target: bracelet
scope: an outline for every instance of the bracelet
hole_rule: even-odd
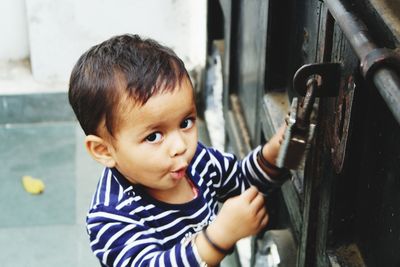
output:
[[[278,174],[273,176],[273,177],[269,175],[270,178],[275,181],[280,183],[285,181],[291,178],[292,175],[288,169],[284,167],[280,168],[272,164],[268,161],[266,160],[262,154],[262,148],[258,151],[257,156],[257,160],[263,169],[266,168],[277,172]]]
[[[204,236],[207,241],[214,249],[223,254],[229,254],[233,253],[234,249],[234,245],[232,248],[228,249],[224,249],[219,246],[213,242],[210,238],[207,233],[207,229],[206,227],[203,231]]]
[[[280,171],[279,172],[284,170],[284,168],[280,168],[274,165],[265,159],[262,153],[262,148],[258,151],[257,155],[257,159],[258,157],[260,163],[265,167],[272,170],[276,171]]]

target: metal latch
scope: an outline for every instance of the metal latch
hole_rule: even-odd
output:
[[[319,101],[318,97],[322,97],[337,96],[339,88],[340,76],[340,63],[317,63],[302,66],[296,73],[293,80],[293,87],[302,97],[300,101],[297,97],[293,98],[287,120],[287,126],[283,141],[277,159],[277,166],[295,170],[304,168],[305,159],[314,135],[315,130],[317,123],[317,117]]]

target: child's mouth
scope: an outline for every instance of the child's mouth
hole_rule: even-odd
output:
[[[177,180],[181,179],[185,177],[186,169],[187,168],[181,168],[175,171],[172,171],[171,174],[172,178]]]

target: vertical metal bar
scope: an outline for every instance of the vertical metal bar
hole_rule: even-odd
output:
[[[360,60],[364,60],[367,55],[377,48],[377,47],[372,41],[371,37],[369,36],[368,29],[362,21],[349,11],[345,7],[340,0],[325,0],[325,3],[346,37],[349,41],[354,51]],[[397,121],[400,125],[400,80],[397,74],[392,70],[386,67],[382,67],[372,73],[372,79],[371,79],[386,103]]]

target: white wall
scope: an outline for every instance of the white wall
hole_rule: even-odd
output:
[[[206,39],[206,0],[200,0],[96,0],[28,0],[27,5],[30,39],[31,61],[34,77],[39,80],[48,81],[67,81],[73,65],[80,55],[91,46],[117,34],[128,33],[136,33],[153,38],[174,49],[177,54],[183,59],[189,70],[199,65],[204,66]]]
[[[45,91],[51,90],[52,84],[67,83],[72,67],[80,55],[90,47],[116,34],[129,33],[137,33],[143,36],[153,38],[165,45],[171,47],[184,61],[188,70],[204,68],[206,49],[206,0],[39,0],[0,0],[0,93],[6,89],[7,93],[18,90],[14,89],[13,82],[21,83],[21,76],[25,81],[22,92],[29,88],[32,80],[40,84],[31,85],[34,91],[40,91],[41,83],[50,85]],[[33,77],[27,77],[25,69],[27,64],[21,60],[22,64],[13,62],[11,66],[3,63],[18,60],[30,57],[31,68]],[[5,80],[9,76],[12,81]]]
[[[19,60],[28,57],[29,53],[28,37],[26,17],[25,0],[0,0],[0,60],[5,61],[15,60]]]

